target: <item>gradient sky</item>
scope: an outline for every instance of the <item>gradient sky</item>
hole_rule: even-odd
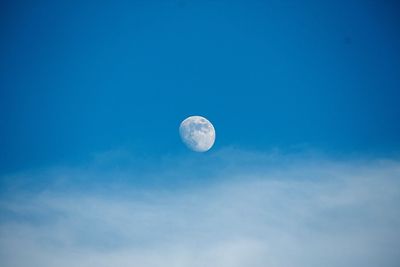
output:
[[[363,152],[384,154],[397,152],[400,146],[399,137],[400,37],[397,1],[275,1],[111,1],[100,4],[94,1],[3,1],[1,5],[0,82],[0,170],[4,172],[87,158],[88,154],[122,147],[141,153],[158,156],[183,150],[177,134],[178,124],[187,116],[195,114],[206,116],[215,124],[218,132],[217,147],[234,146],[249,149],[293,149],[308,147],[336,153]]]
[[[359,267],[398,267],[400,260],[397,249],[400,245],[400,159],[400,5],[395,0],[305,1],[284,0],[256,1],[221,0],[125,1],[16,1],[0,2],[0,265],[7,267],[110,267],[204,267]],[[179,139],[178,127],[181,121],[191,115],[203,115],[215,125],[217,138],[215,145],[208,153],[198,154],[188,150]]]

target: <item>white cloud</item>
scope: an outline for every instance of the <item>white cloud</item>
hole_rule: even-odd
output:
[[[128,167],[104,170],[98,167],[74,168],[57,168],[50,171],[13,176],[15,182],[8,182],[8,192],[2,194],[0,208],[2,216],[0,227],[0,265],[6,267],[88,266],[189,267],[228,267],[244,266],[248,267],[377,266],[399,266],[400,228],[400,162],[396,160],[386,161],[377,159],[361,160],[330,160],[326,158],[300,155],[290,156],[242,152],[231,150],[203,157],[189,159],[169,158],[157,169],[136,171]],[[33,190],[15,186],[16,180],[34,180],[39,178],[60,186],[46,186]],[[152,180],[151,185],[136,183],[142,178]],[[79,184],[64,191],[63,186],[70,183]],[[174,186],[162,187],[169,178]],[[195,170],[199,163],[204,164],[197,174]],[[181,180],[197,182],[182,184]],[[94,183],[88,186],[88,179]],[[130,178],[136,182],[129,183]]]

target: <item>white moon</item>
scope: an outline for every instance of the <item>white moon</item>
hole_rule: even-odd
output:
[[[199,116],[190,116],[183,121],[180,125],[179,131],[182,140],[188,148],[194,151],[199,152],[204,152],[209,150],[214,144],[216,135],[215,130],[213,126],[210,121],[203,117]]]

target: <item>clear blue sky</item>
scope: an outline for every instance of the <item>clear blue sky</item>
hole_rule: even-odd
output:
[[[0,5],[0,267],[108,267],[112,266],[159,267],[267,267],[400,267],[400,5],[398,0],[164,0],[89,1],[83,0],[1,0]],[[193,153],[182,144],[178,130],[180,122],[190,115],[202,115],[215,125],[217,139],[214,147],[206,153]]]
[[[305,147],[336,153],[396,153],[400,147],[400,50],[399,5],[394,1],[276,1],[145,1],[111,1],[100,3],[96,1],[2,1],[0,20],[0,172],[5,172],[85,159],[93,153],[121,148],[133,151],[139,155],[163,156],[184,150],[177,133],[179,122],[188,116],[196,114],[205,116],[213,122],[217,130],[216,148],[231,146],[254,150],[287,149]]]

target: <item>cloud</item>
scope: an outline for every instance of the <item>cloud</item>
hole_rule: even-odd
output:
[[[93,266],[186,267],[191,266],[226,267],[247,266],[251,267],[374,266],[399,266],[400,228],[400,164],[399,160],[365,159],[334,160],[320,155],[285,155],[227,150],[202,157],[169,157],[147,167],[136,168],[135,159],[127,160],[123,167],[108,167],[104,157],[88,166],[62,167],[4,177],[0,206],[0,265],[6,267],[33,266],[48,267]],[[34,183],[42,186],[31,187]]]

